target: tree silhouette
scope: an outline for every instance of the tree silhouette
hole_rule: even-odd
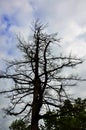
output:
[[[45,109],[46,109],[59,108],[61,103],[67,96],[65,89],[66,86],[71,86],[76,85],[75,80],[81,80],[77,77],[72,75],[65,76],[60,73],[65,70],[64,69],[68,67],[69,68],[75,67],[77,65],[82,63],[82,61],[80,58],[72,57],[71,55],[67,56],[60,55],[53,55],[55,54],[52,50],[52,46],[56,45],[56,50],[54,50],[59,52],[59,39],[57,38],[57,34],[47,34],[44,29],[46,27],[38,20],[37,20],[34,25],[33,30],[33,35],[32,39],[28,42],[18,37],[18,48],[21,52],[22,54],[22,58],[18,60],[14,60],[9,62],[8,66],[4,72],[0,74],[0,78],[6,79],[10,79],[14,82],[13,87],[8,90],[4,90],[0,92],[2,94],[8,94],[8,98],[9,97],[11,102],[10,106],[6,109],[5,108],[6,114],[17,116],[17,115],[21,115],[23,119],[25,119],[31,121],[31,130],[37,130],[39,129],[38,124],[39,120],[48,117],[45,113]]]

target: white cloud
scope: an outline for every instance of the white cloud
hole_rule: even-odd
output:
[[[70,52],[75,55],[79,57],[86,57],[86,43],[85,42],[81,40],[82,41],[78,40],[74,40],[72,43],[71,41],[68,47],[67,45],[65,51],[66,53],[70,53]]]
[[[13,1],[14,0],[7,0],[9,1],[5,0],[1,0],[0,3],[0,14],[3,15],[1,14],[15,15],[16,14],[15,18],[16,17],[20,19],[18,20],[21,22],[22,22],[22,24],[25,19],[26,16],[26,20],[27,19],[26,15],[27,16],[31,15],[29,14],[32,13],[32,8],[29,3],[28,0],[22,0],[22,3],[21,0],[17,0]],[[24,16],[24,19],[22,19],[23,20],[23,21],[20,21],[21,19],[20,18],[23,18]],[[18,16],[20,17],[17,17]]]

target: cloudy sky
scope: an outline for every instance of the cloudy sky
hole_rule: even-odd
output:
[[[84,59],[86,59],[86,0],[0,0],[0,70],[3,70],[5,66],[3,60],[1,59],[13,59],[17,57],[18,57],[19,53],[17,52],[16,45],[17,41],[16,40],[16,34],[21,34],[26,40],[30,32],[30,28],[31,24],[34,19],[38,18],[44,23],[48,23],[48,31],[52,33],[54,32],[58,32],[58,36],[62,38],[61,43],[62,48],[61,48],[65,54],[71,53],[76,56],[81,57]],[[77,89],[75,89],[71,90],[71,93],[76,94],[74,95],[85,97],[86,95],[86,90],[85,85],[86,83],[83,83],[79,85]],[[3,115],[4,114],[0,114],[0,130],[8,130],[7,127],[11,120],[11,118],[6,118],[2,119]],[[86,76],[86,61],[78,68],[79,73],[84,77]],[[0,108],[7,105],[7,101],[1,96],[0,101]],[[0,89],[5,86],[5,87],[9,87],[9,82],[6,86],[6,83],[0,80]],[[0,113],[2,113],[2,111],[0,111]]]

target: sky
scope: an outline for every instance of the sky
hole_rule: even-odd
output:
[[[12,59],[12,60],[18,57],[19,56],[19,52],[17,51],[16,44],[17,44],[16,35],[22,35],[27,41],[28,36],[30,35],[31,29],[31,25],[34,20],[38,18],[44,23],[48,23],[48,32],[51,33],[58,32],[58,36],[62,39],[60,43],[62,51],[65,55],[70,53],[75,56],[80,57],[86,60],[86,0],[0,0],[0,73],[5,67],[5,65],[3,59]],[[80,83],[77,88],[71,88],[70,93],[77,96],[85,97],[86,95],[86,89],[85,85],[86,83]],[[8,118],[3,118],[4,113],[0,110],[0,130],[8,130],[8,127],[12,119],[13,118],[6,117]],[[86,61],[84,61],[84,63],[78,67],[76,72],[79,72],[82,77],[86,77]],[[10,102],[3,98],[5,97],[0,96],[0,109],[1,109],[9,103]],[[4,82],[0,80],[0,88],[1,90],[4,86],[9,89],[10,83]]]

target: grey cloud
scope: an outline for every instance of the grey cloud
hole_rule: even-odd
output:
[[[86,32],[83,33],[77,36],[77,39],[82,40],[84,40],[86,43]]]

